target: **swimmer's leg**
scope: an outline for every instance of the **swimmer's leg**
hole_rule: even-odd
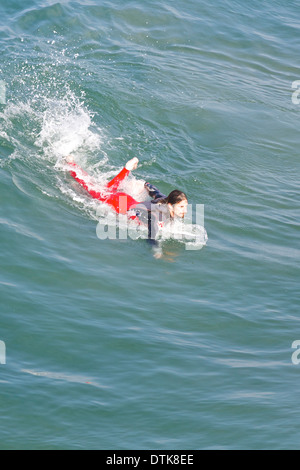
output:
[[[72,167],[72,171],[71,169],[70,174],[94,199],[97,199],[104,202],[105,198],[98,190],[97,192],[95,185],[90,181],[89,180],[90,176],[81,168],[75,163],[73,157],[69,155],[66,159],[67,163]]]
[[[140,203],[126,193],[118,192],[117,191],[119,187],[122,182],[131,172],[137,168],[139,160],[137,158],[133,158],[127,162],[125,166],[121,172],[111,181],[107,184],[107,188],[113,193],[108,196],[105,202],[113,207],[117,213],[125,214],[131,209],[138,205]]]
[[[109,205],[113,207],[115,211],[119,214],[126,214],[129,210],[134,208],[135,207],[141,203],[137,201],[129,195],[123,192],[117,192],[109,195],[107,197],[104,202]]]
[[[136,168],[139,160],[136,158],[129,161],[124,168],[112,181],[108,183],[107,187],[110,191],[110,194],[102,194],[101,192],[97,191],[95,185],[89,180],[90,176],[75,163],[73,157],[71,156],[66,158],[67,163],[72,167],[70,174],[93,198],[111,205],[115,209],[117,213],[126,213],[129,209],[134,207],[140,203],[134,199],[129,195],[125,193],[116,192],[120,184],[130,172],[131,170]]]
[[[112,180],[107,184],[107,188],[111,190],[112,191],[117,191],[120,185],[123,181],[130,173],[132,171],[136,169],[138,165],[139,160],[135,157],[127,162],[125,166],[119,174]]]

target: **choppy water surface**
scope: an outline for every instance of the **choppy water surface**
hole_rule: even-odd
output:
[[[0,364],[1,449],[168,449],[299,448],[299,413],[297,396],[300,368],[292,342],[300,340],[299,321],[299,99],[296,81],[300,79],[297,59],[299,52],[299,6],[294,0],[283,6],[279,1],[253,2],[247,6],[239,0],[210,3],[198,0],[159,2],[146,0],[125,2],[17,0],[0,4],[0,98],[0,220],[1,260],[0,283],[1,312],[0,339],[6,344],[6,364]],[[187,193],[195,215],[197,205],[204,205],[208,243],[201,249],[187,249],[189,244],[167,237],[164,243],[165,259],[156,261],[144,239],[100,240],[96,235],[101,209],[66,173],[62,158],[70,152],[101,186],[120,169],[127,160],[137,155],[141,164],[127,183],[127,191],[137,191],[137,181],[151,181],[166,193],[177,187]]]

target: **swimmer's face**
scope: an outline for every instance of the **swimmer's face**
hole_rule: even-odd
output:
[[[170,212],[171,217],[173,217],[184,218],[187,212],[188,202],[187,200],[184,200],[172,206],[171,204],[168,204]]]

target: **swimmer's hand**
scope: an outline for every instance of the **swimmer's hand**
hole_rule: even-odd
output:
[[[153,256],[155,259],[159,259],[163,258],[163,251],[160,243],[159,242],[155,242],[155,246],[154,244],[152,251],[153,249]]]
[[[130,160],[126,163],[125,167],[128,171],[132,171],[136,169],[138,165],[139,161],[138,158],[134,157],[134,158]]]

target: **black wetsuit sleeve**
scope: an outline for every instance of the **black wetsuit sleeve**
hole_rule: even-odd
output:
[[[148,211],[148,241],[150,245],[154,246],[158,246],[158,243],[156,239],[158,232],[158,226],[157,215],[152,212],[153,211]]]
[[[154,200],[155,201],[159,199],[165,199],[166,197],[158,188],[153,185],[149,183],[146,183],[146,186],[148,190],[150,197],[152,197]]]
[[[148,242],[152,248],[155,257],[158,256],[160,257],[162,254],[162,246],[161,241],[157,240],[157,238],[159,231],[160,212],[152,210],[148,212]]]
[[[141,223],[145,224],[148,229],[148,238],[147,242],[150,244],[154,251],[158,251],[161,250],[161,243],[157,239],[159,231],[160,212],[157,208],[154,202],[147,201],[138,205],[135,209],[137,215]]]

